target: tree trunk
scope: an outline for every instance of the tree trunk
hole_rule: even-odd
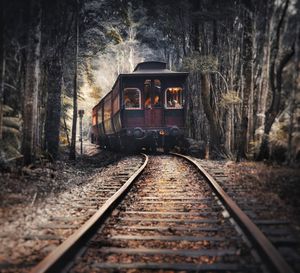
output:
[[[256,127],[258,131],[255,136],[255,141],[257,144],[261,144],[263,139],[263,133],[262,129],[264,128],[265,122],[265,116],[267,101],[269,87],[268,74],[269,76],[270,66],[270,39],[269,24],[267,27],[267,36],[265,44],[263,48],[263,52],[262,71],[261,78],[259,86],[259,91],[257,103],[257,122]],[[256,154],[258,151],[257,149]]]
[[[215,152],[217,154],[222,150],[220,146],[221,141],[221,137],[220,130],[218,127],[216,117],[212,108],[210,104],[210,87],[209,78],[208,74],[203,73],[202,72],[200,76],[201,82],[201,92],[202,100],[204,111],[208,120],[209,124],[210,132],[210,144],[211,150]]]
[[[58,159],[59,153],[59,139],[60,127],[61,105],[62,78],[63,71],[61,61],[59,56],[56,56],[50,63],[48,67],[48,73],[47,86],[48,94],[46,115],[45,128],[45,149],[54,160]]]
[[[232,119],[233,121],[233,106],[230,105],[227,110],[226,113],[226,122],[225,139],[225,146],[226,152],[229,156],[231,154],[232,148],[232,140],[233,124]]]
[[[78,0],[77,0],[76,5],[76,15],[75,24],[76,30],[75,53],[75,59],[74,79],[73,100],[73,112],[72,129],[71,140],[70,153],[69,157],[72,161],[76,159],[76,137],[77,117],[77,75],[78,71],[77,70],[78,64],[79,34],[79,5]]]
[[[4,17],[4,8],[3,1],[1,1],[0,8],[1,8],[0,17],[0,140],[2,140],[3,136],[3,105],[4,91],[5,71],[5,45],[4,26],[4,22],[5,24]]]
[[[0,140],[4,139],[3,138],[3,114],[4,90],[5,72],[5,51],[3,43],[1,43],[2,48],[1,48],[0,52],[1,56],[0,61],[1,68],[0,75],[1,76],[0,83]]]
[[[261,42],[258,38],[256,41],[257,45],[256,48],[257,54],[256,59],[261,61],[259,69],[261,70],[258,76],[257,92],[256,107],[257,109],[255,129],[256,129],[255,134],[254,140],[255,144],[255,151],[254,158],[256,158],[259,151],[259,146],[261,145],[263,137],[263,133],[265,122],[265,114],[267,105],[267,101],[269,92],[269,82],[270,60],[271,34],[271,27],[273,23],[273,18],[272,16],[274,5],[273,1],[267,0],[265,4],[264,13],[263,26],[262,30],[265,34],[264,38]],[[259,54],[258,48],[261,43],[261,54]]]
[[[194,138],[195,138],[195,128],[196,126],[194,116],[194,105],[193,98],[195,93],[194,90],[194,78],[192,73],[188,79],[188,87],[189,87],[187,91],[188,91],[187,96],[187,107],[186,121],[188,132],[187,132],[189,137]]]
[[[182,47],[183,57],[187,56],[186,45],[186,29],[185,18],[183,13],[183,9],[179,9],[179,19],[182,26],[181,37]]]
[[[51,2],[46,4],[51,11],[51,16],[48,20],[48,24],[52,24],[50,30],[50,35],[48,47],[49,55],[50,55],[47,61],[47,88],[48,94],[46,110],[45,131],[45,149],[51,157],[55,160],[59,158],[59,148],[61,121],[61,114],[62,104],[61,99],[63,83],[62,82],[64,67],[64,60],[65,50],[67,47],[71,33],[71,31],[73,16],[69,17],[63,10],[68,6],[62,1],[54,0]]]
[[[294,64],[295,68],[295,72],[293,76],[293,90],[291,96],[291,102],[289,114],[290,116],[290,120],[289,129],[288,140],[287,161],[289,165],[292,164],[296,157],[296,153],[297,153],[293,147],[293,133],[295,129],[294,127],[299,128],[300,124],[298,124],[294,126],[295,121],[296,99],[296,92],[300,92],[300,90],[298,87],[297,78],[300,77],[300,52],[299,54],[300,46],[299,48],[300,42],[300,27],[298,24],[297,31],[297,32],[295,44],[295,62]]]
[[[242,57],[243,63],[243,76],[245,83],[243,93],[244,94],[242,108],[242,113],[240,129],[239,136],[239,144],[237,156],[237,161],[243,158],[246,158],[247,144],[248,120],[249,102],[249,98],[253,90],[253,29],[252,10],[252,6],[247,6],[248,10],[245,11],[244,18],[243,44],[243,53]]]
[[[284,6],[281,17],[277,26],[275,40],[271,46],[270,61],[270,72],[269,70],[270,85],[272,93],[272,97],[271,106],[265,114],[265,119],[264,134],[257,160],[269,159],[269,134],[276,117],[280,110],[281,84],[282,86],[282,71],[294,53],[293,49],[289,52],[285,54],[279,63],[278,67],[276,68],[277,59],[279,51],[280,36],[286,14],[289,4],[289,0],[287,0]]]
[[[273,124],[282,107],[281,102],[282,77],[282,72],[284,68],[295,53],[294,48],[291,51],[285,54],[279,63],[278,68],[277,70],[276,68],[276,76],[274,80],[276,83],[276,88],[274,83],[270,85],[273,86],[272,91],[273,94],[271,108],[267,111],[266,115],[266,119],[263,140],[260,148],[260,152],[257,159],[259,160],[268,159],[269,157],[269,140],[268,138]],[[273,71],[275,70],[270,70]]]
[[[67,125],[65,116],[63,116],[64,128],[67,139],[68,147],[70,148],[71,145],[69,137],[68,126]]]
[[[252,87],[251,90],[251,91],[248,102],[249,102],[248,113],[248,121],[246,143],[246,151],[248,154],[251,153],[251,157],[253,158],[253,150],[249,150],[249,146],[253,144],[250,143],[253,143],[254,139],[254,91]]]
[[[193,26],[193,31],[192,35],[193,47],[194,51],[196,51],[200,52],[200,36],[199,27],[199,23],[198,21],[194,19]],[[200,9],[200,1],[198,0],[193,0],[193,8],[195,12],[199,11]]]
[[[30,8],[30,19],[31,19],[29,27],[28,38],[27,57],[25,83],[24,99],[23,134],[22,151],[24,156],[24,163],[29,164],[33,162],[35,158],[36,154],[36,137],[38,97],[38,91],[40,76],[40,58],[41,36],[41,6],[39,0],[32,0]]]

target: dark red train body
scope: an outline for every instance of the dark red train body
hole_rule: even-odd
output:
[[[93,109],[93,123],[91,136],[92,142],[100,145],[100,147],[115,150],[134,151],[138,149],[145,148],[156,150],[157,146],[168,150],[178,143],[183,137],[184,128],[186,79],[189,73],[184,72],[174,72],[166,69],[166,63],[160,62],[144,62],[137,65],[133,73],[119,75],[112,89]]]

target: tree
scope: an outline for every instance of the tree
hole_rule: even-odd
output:
[[[0,140],[2,140],[3,136],[3,128],[2,130],[3,124],[3,101],[4,91],[5,71],[5,43],[4,28],[5,30],[4,23],[4,8],[3,3],[1,0],[0,9],[1,9],[0,16]]]
[[[73,102],[73,114],[72,129],[71,142],[70,153],[69,158],[73,160],[77,159],[76,158],[76,137],[77,117],[77,88],[78,82],[77,84],[78,66],[78,60],[79,40],[79,0],[77,0],[76,3],[75,24],[75,35],[76,39],[75,42],[75,46],[74,63],[75,61],[74,73]]]
[[[210,147],[217,156],[235,156],[239,159],[259,153],[258,159],[269,158],[269,146],[273,151],[276,144],[268,135],[274,136],[279,127],[273,126],[278,117],[285,119],[285,130],[289,133],[289,138],[284,145],[285,149],[294,150],[295,137],[297,133],[298,107],[297,84],[291,85],[297,60],[294,47],[299,48],[295,41],[297,25],[299,21],[299,1],[283,0],[279,1],[235,0],[228,1],[214,0],[144,1],[134,0],[130,1],[88,0],[82,1],[79,9],[82,20],[78,20],[79,12],[75,11],[73,2],[69,0],[42,1],[42,23],[41,28],[42,38],[32,39],[37,30],[33,25],[40,16],[33,15],[32,5],[36,6],[37,0],[11,1],[6,2],[1,14],[5,16],[6,26],[0,25],[1,44],[0,49],[0,139],[1,137],[1,105],[10,106],[10,112],[5,112],[4,119],[15,118],[22,114],[24,119],[23,136],[23,152],[33,158],[43,139],[44,149],[54,159],[59,158],[60,128],[68,135],[68,119],[72,105],[62,105],[62,91],[65,97],[73,99],[72,149],[70,157],[75,159],[77,107],[77,103],[87,110],[110,89],[118,73],[130,72],[136,63],[146,60],[165,61],[171,70],[190,71],[186,93],[187,114],[186,122],[187,136],[206,142],[210,141]],[[77,97],[88,98],[85,102],[77,101]],[[291,121],[287,122],[286,113],[291,113]],[[40,56],[29,53],[41,51]],[[80,28],[80,41],[78,41],[78,28]],[[203,68],[212,63],[213,67]],[[40,101],[36,110],[36,100]],[[39,91],[37,82],[41,82]],[[36,72],[41,71],[41,77]],[[295,97],[293,102],[289,97]]]
[[[26,65],[25,88],[24,96],[23,135],[23,141],[22,150],[24,157],[24,163],[29,164],[33,162],[35,158],[36,154],[36,139],[37,119],[38,97],[38,92],[40,76],[40,59],[41,37],[41,16],[42,12],[41,5],[39,0],[30,0],[30,22],[28,32],[28,43]]]
[[[68,10],[68,5],[63,1],[55,0],[47,4],[48,16],[48,27],[50,24],[49,34],[49,41],[46,47],[47,55],[45,62],[45,65],[47,77],[47,104],[46,109],[45,132],[45,149],[53,159],[57,159],[59,155],[59,139],[60,131],[61,109],[62,80],[63,76],[65,61],[65,54],[71,34],[71,28],[73,21],[73,16]]]
[[[270,55],[270,67],[269,76],[270,84],[272,95],[271,104],[265,115],[266,116],[264,130],[264,134],[259,153],[257,159],[261,160],[269,158],[269,144],[268,137],[275,119],[279,113],[282,108],[282,100],[281,96],[282,88],[282,72],[284,68],[290,60],[294,54],[294,50],[295,42],[290,50],[288,50],[282,54],[279,58],[279,47],[282,29],[287,12],[290,0],[286,0],[284,4],[282,12],[279,21],[277,25],[275,37],[273,42],[271,46]]]
[[[243,69],[244,85],[243,94],[242,113],[240,129],[239,136],[239,145],[237,155],[237,162],[242,158],[246,158],[247,143],[248,123],[249,98],[253,91],[253,10],[254,10],[252,2],[253,1],[245,0],[243,2],[245,8],[243,24],[244,29],[243,32],[243,49],[242,53]]]
[[[209,75],[206,73],[201,73],[201,90],[202,104],[208,120],[210,131],[209,129],[210,141],[210,145],[211,149],[215,155],[216,156],[220,155],[220,152],[223,152],[223,149],[221,147],[221,128],[218,126],[217,119],[216,115],[211,106],[209,102],[210,92],[210,88]]]

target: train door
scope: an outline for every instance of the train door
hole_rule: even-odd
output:
[[[161,81],[157,79],[151,80],[149,79],[144,82],[144,94],[145,98],[144,102],[145,116],[145,126],[148,127],[163,127],[163,122],[164,118],[163,117],[164,112],[163,109],[163,95],[161,89]]]

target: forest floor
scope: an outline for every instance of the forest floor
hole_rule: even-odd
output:
[[[0,272],[27,272],[40,259],[39,252],[47,253],[62,240],[58,240],[49,233],[43,234],[42,243],[36,241],[28,235],[32,230],[32,226],[46,218],[49,211],[56,210],[57,206],[56,200],[61,199],[64,194],[73,195],[72,189],[76,188],[77,198],[81,198],[85,185],[93,182],[91,178],[96,175],[103,177],[114,172],[120,162],[126,164],[124,155],[98,150],[95,146],[89,145],[85,151],[85,155],[79,158],[76,163],[63,159],[55,164],[47,162],[30,168],[24,168],[16,173],[0,173]],[[225,171],[232,181],[238,184],[242,183],[255,191],[257,195],[265,196],[268,192],[268,202],[273,203],[276,207],[279,201],[278,214],[284,215],[291,220],[295,229],[300,233],[300,170],[293,169],[276,165],[268,165],[264,163],[248,162],[237,163],[230,161],[217,162],[213,164],[225,166]]]
[[[264,199],[271,198],[276,198],[281,204],[289,215],[291,222],[296,225],[300,235],[300,169],[286,167],[275,164],[268,164],[260,162],[251,162],[253,161],[237,163],[229,161],[225,163],[226,172],[235,183],[246,185],[256,191],[256,194],[264,196]],[[270,196],[266,197],[268,193]]]
[[[84,199],[84,192],[90,190],[92,184],[96,184],[92,177],[105,177],[114,169],[116,162],[120,161],[124,155],[114,153],[106,151],[100,151],[93,145],[86,145],[84,155],[77,158],[76,162],[68,160],[67,152],[62,153],[61,159],[55,163],[47,161],[41,162],[29,167],[24,167],[15,172],[10,172],[0,173],[0,272],[28,272],[32,266],[70,235],[78,225],[74,219],[78,216],[79,219],[84,213],[88,216],[91,212],[75,208],[76,204],[71,198]],[[57,233],[51,226],[51,218],[57,214],[66,218],[62,222],[63,225]]]

